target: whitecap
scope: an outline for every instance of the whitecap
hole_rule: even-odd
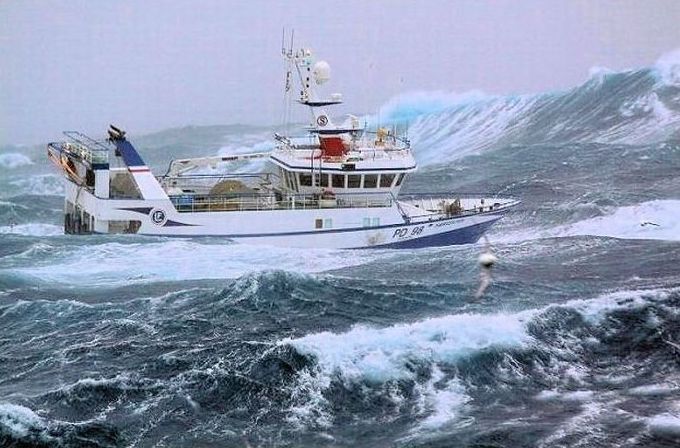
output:
[[[680,200],[669,199],[665,200],[656,200],[629,206],[618,207],[606,215],[588,219],[571,224],[559,226],[545,231],[539,236],[550,237],[588,235],[611,237],[625,239],[652,239],[680,241]]]
[[[380,107],[378,117],[371,117],[370,122],[394,123],[409,122],[423,115],[438,113],[454,107],[472,103],[477,103],[483,100],[486,100],[492,97],[477,90],[459,93],[440,91],[415,91],[402,93],[392,98]]]
[[[588,402],[593,400],[594,392],[589,390],[563,391],[553,390],[545,390],[536,395],[534,399],[541,401],[553,401],[576,402]]]
[[[663,54],[655,63],[654,68],[660,76],[663,83],[672,86],[680,86],[680,49],[677,49]]]
[[[307,335],[300,338],[282,340],[280,344],[293,346],[300,354],[313,356],[326,375],[336,374],[346,380],[363,379],[374,382],[379,382],[414,377],[408,366],[412,362],[436,363],[441,362],[449,363],[482,350],[497,347],[520,347],[532,341],[523,325],[532,313],[500,314],[455,314],[382,328],[373,328],[359,325],[344,333],[325,332]]]
[[[9,403],[0,403],[0,427],[16,438],[26,437],[31,432],[37,430],[43,430],[45,426],[43,419],[30,409],[26,407]]]
[[[65,190],[64,187],[64,181],[61,176],[54,174],[42,174],[14,180],[8,183],[13,186],[19,189],[19,194],[26,194],[46,196],[51,195],[63,195]]]
[[[480,314],[454,314],[381,328],[358,325],[343,333],[323,332],[281,340],[276,344],[292,346],[297,352],[314,360],[315,365],[298,373],[298,383],[294,388],[298,403],[305,403],[294,410],[298,419],[303,420],[313,415],[325,422],[332,421],[327,398],[323,395],[333,381],[342,381],[346,386],[368,383],[380,387],[390,381],[418,380],[413,365],[430,368],[430,379],[415,385],[414,391],[424,419],[416,429],[436,428],[459,418],[462,410],[469,400],[464,384],[454,377],[441,386],[444,379],[439,366],[455,364],[458,360],[490,350],[520,350],[533,346],[536,342],[529,332],[527,324],[551,318],[550,309],[562,308],[576,311],[592,324],[597,325],[613,311],[641,307],[652,301],[665,300],[671,290],[627,290],[608,293],[589,299],[574,299],[562,304],[510,313]],[[593,391],[582,389],[563,391],[553,390],[543,391],[535,397],[539,400],[556,400],[568,402],[590,403],[595,399]],[[570,364],[561,374],[562,379],[575,384],[582,384],[581,378],[587,376],[588,372]]]
[[[448,381],[442,386],[436,385],[444,379],[444,375],[439,368],[434,366],[431,378],[425,384],[417,386],[416,391],[419,396],[419,401],[420,413],[427,415],[415,429],[415,433],[424,431],[428,432],[437,429],[458,419],[465,406],[471,399],[467,394],[464,386],[458,378],[454,378]]]
[[[628,390],[628,393],[632,395],[650,396],[661,395],[668,395],[676,391],[680,388],[679,386],[675,386],[670,384],[661,383],[659,384],[653,384],[643,385],[632,388]]]
[[[19,224],[7,226],[0,226],[0,234],[14,234],[28,236],[49,236],[62,235],[64,234],[63,227],[51,224],[39,223],[26,223],[24,224]]]
[[[8,153],[0,154],[0,167],[4,168],[11,169],[17,168],[23,166],[32,165],[33,161],[27,156],[25,154],[13,152],[14,153]]]
[[[669,413],[656,415],[647,419],[647,423],[650,433],[657,436],[665,437],[680,438],[680,415],[677,415]]]
[[[199,240],[188,240],[172,238],[140,242],[132,236],[129,243],[107,242],[97,244],[60,247],[39,260],[26,260],[18,255],[6,257],[5,262],[21,262],[9,271],[41,282],[92,287],[161,281],[236,278],[249,273],[272,269],[280,269],[294,272],[313,273],[368,263],[379,256],[379,252],[364,252],[341,250],[317,249],[305,251],[305,257],[300,257],[298,249],[254,246],[233,243],[225,239],[220,243],[214,240],[204,243]]]
[[[492,240],[497,243],[517,243],[539,239],[581,236],[595,236],[625,239],[642,239],[680,241],[680,214],[680,200],[674,199],[660,199],[632,205],[610,208],[605,215],[552,227],[536,228],[530,228],[494,235]]]

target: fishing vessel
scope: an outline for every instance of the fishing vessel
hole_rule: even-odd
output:
[[[302,137],[274,134],[276,146],[270,152],[172,160],[165,175],[155,176],[121,128],[111,125],[106,139],[95,139],[76,131],[65,132],[66,141],[48,143],[47,155],[63,173],[66,185],[64,219],[64,231],[70,234],[119,233],[182,237],[219,236],[243,243],[296,247],[336,248],[414,248],[473,243],[509,209],[520,201],[510,198],[500,198],[492,195],[471,197],[453,193],[437,194],[399,195],[405,179],[417,169],[409,140],[392,129],[380,127],[371,130],[354,115],[336,125],[327,112],[329,107],[342,103],[342,94],[319,96],[316,91],[330,79],[330,65],[324,61],[316,61],[309,49],[293,50],[292,46],[281,51],[287,65],[285,94],[310,111],[310,123]],[[264,167],[257,171],[229,170],[230,166],[253,162]]]

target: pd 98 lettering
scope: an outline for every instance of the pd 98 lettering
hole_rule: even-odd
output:
[[[395,229],[392,239],[399,238],[405,238],[409,236],[416,236],[421,234],[424,229],[424,226],[417,226],[410,229],[408,228],[401,228]]]

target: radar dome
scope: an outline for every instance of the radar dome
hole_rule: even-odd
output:
[[[325,61],[318,61],[313,68],[313,74],[315,78],[316,83],[320,85],[326,82],[330,79],[330,65]]]

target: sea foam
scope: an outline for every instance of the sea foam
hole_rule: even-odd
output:
[[[19,153],[5,153],[0,155],[0,167],[3,168],[11,169],[33,164],[33,161],[27,156],[23,154]]]
[[[409,122],[423,115],[438,113],[453,107],[473,103],[478,103],[491,97],[477,90],[463,93],[458,93],[442,91],[416,91],[403,93],[392,98],[381,106],[378,117],[372,117],[370,121],[383,121],[387,123],[394,123]]]
[[[185,239],[157,239],[135,242],[135,237],[131,237],[128,243],[106,242],[98,244],[67,246],[59,247],[37,261],[19,254],[7,258],[13,265],[11,272],[43,282],[91,287],[110,286],[159,281],[236,278],[245,274],[270,269],[281,269],[295,272],[312,273],[367,263],[379,256],[379,252],[364,252],[320,249],[307,250],[304,257],[300,257],[298,249],[254,246],[232,243],[228,239],[204,241]]]
[[[557,227],[546,232],[544,236],[566,236],[585,235],[602,236],[626,239],[637,239],[680,240],[680,200],[656,200],[629,206],[619,207],[609,214]]]
[[[297,395],[310,397],[306,400],[298,399],[305,405],[296,407],[295,411],[304,410],[306,416],[323,416],[324,423],[331,420],[324,394],[333,381],[340,381],[346,385],[369,383],[377,386],[392,381],[411,380],[420,381],[415,366],[431,369],[430,379],[417,385],[414,391],[422,403],[424,417],[417,430],[438,427],[458,417],[462,407],[469,401],[464,384],[455,377],[445,381],[439,366],[455,364],[459,360],[491,350],[520,350],[532,346],[536,341],[529,331],[528,323],[550,318],[549,310],[562,308],[576,311],[593,325],[599,325],[611,311],[641,307],[652,301],[666,300],[669,290],[627,290],[608,293],[589,299],[574,299],[563,304],[509,313],[481,314],[454,314],[380,328],[358,325],[343,333],[322,332],[281,340],[277,344],[292,346],[298,353],[314,359],[315,369],[302,369],[299,375]],[[537,399],[558,398],[565,401],[586,402],[592,398],[592,392],[587,391],[546,392]]]
[[[647,419],[647,422],[650,433],[657,436],[663,437],[680,438],[680,415],[676,415],[667,413],[654,416]]]
[[[528,343],[531,339],[525,330],[524,323],[531,314],[459,314],[427,319],[422,321],[383,328],[372,328],[358,325],[345,333],[322,332],[295,339],[283,340],[280,344],[290,344],[301,354],[313,356],[326,374],[336,373],[346,380],[362,379],[378,382],[412,377],[413,373],[408,367],[412,362],[436,363],[441,362],[449,363],[468,355],[493,347],[516,347]]]
[[[24,224],[19,224],[0,227],[0,234],[14,234],[28,236],[49,236],[62,235],[64,232],[63,227],[51,224],[39,223],[28,223]]]
[[[674,86],[680,86],[680,49],[675,50],[664,54],[656,61],[654,68],[664,84]]]
[[[36,414],[30,409],[26,407],[9,403],[0,403],[0,432],[7,432],[15,438],[20,438],[25,437],[32,431],[44,429],[44,424],[43,419]]]
[[[613,208],[605,215],[547,228],[532,228],[496,234],[492,240],[497,243],[515,243],[546,238],[556,238],[578,236],[598,236],[625,239],[642,239],[680,241],[680,200],[670,199],[650,201],[638,204]]]

